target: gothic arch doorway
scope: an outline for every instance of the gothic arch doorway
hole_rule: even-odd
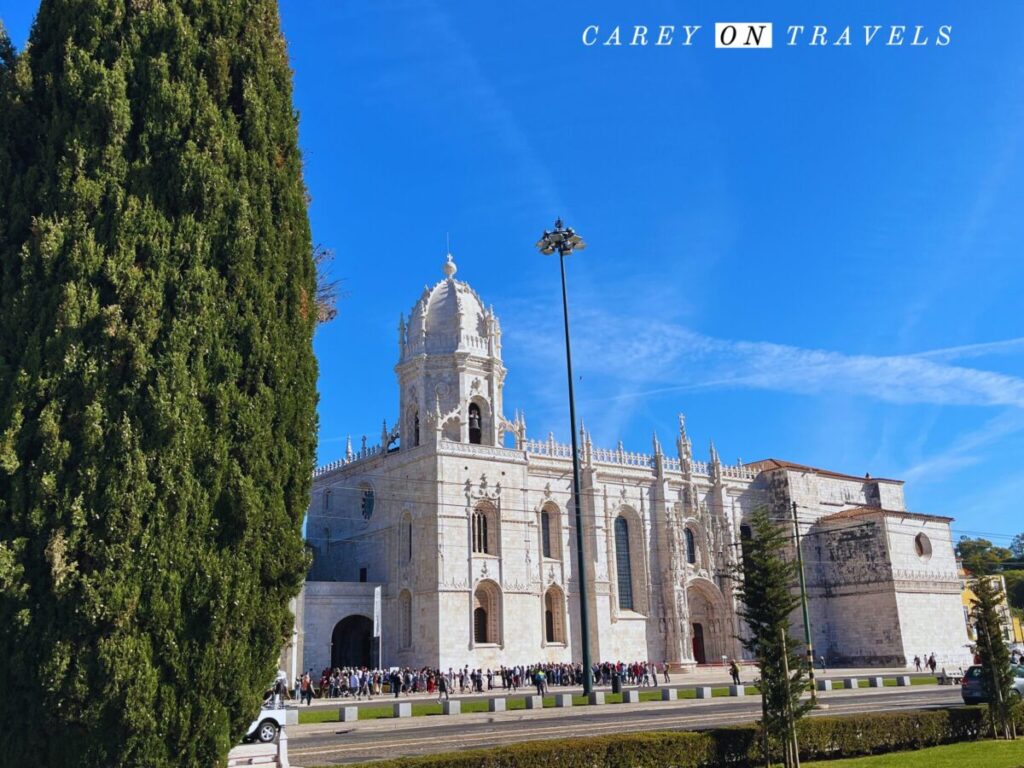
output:
[[[722,594],[714,584],[704,578],[690,583],[688,591],[689,619],[691,623],[693,659],[699,664],[716,663],[721,662],[721,657],[731,655],[729,639],[731,628]]]
[[[359,615],[352,615],[343,619],[336,624],[332,634],[331,657],[331,666],[340,668],[349,667],[373,667],[372,650],[372,641],[373,623],[369,618]]]

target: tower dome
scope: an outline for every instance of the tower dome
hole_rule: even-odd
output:
[[[466,352],[481,354],[494,354],[496,350],[488,343],[497,331],[497,321],[492,312],[486,309],[477,293],[467,284],[454,278],[457,266],[449,253],[442,269],[445,277],[431,288],[427,287],[412,309],[402,345],[402,360],[421,354],[433,355]]]

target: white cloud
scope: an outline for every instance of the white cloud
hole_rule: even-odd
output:
[[[588,307],[573,315],[574,366],[591,380],[588,388],[601,399],[627,400],[659,394],[700,389],[758,389],[811,395],[840,394],[860,396],[891,403],[952,405],[1024,408],[1024,379],[998,372],[944,362],[957,357],[973,357],[1016,348],[1017,340],[906,355],[859,355],[760,341],[731,340],[702,335],[678,324],[643,318],[614,316]],[[547,365],[565,354],[555,326],[524,328],[511,321],[508,331],[512,341]]]

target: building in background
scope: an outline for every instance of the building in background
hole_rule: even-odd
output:
[[[382,427],[379,445],[348,445],[344,459],[317,470],[307,520],[307,538],[315,558],[302,594],[302,667],[316,669],[350,664],[490,668],[519,663],[566,662],[581,659],[570,447],[552,439],[529,439],[524,414],[505,415],[500,320],[468,284],[455,279],[456,266],[449,254],[442,280],[425,290],[397,330],[398,419]],[[902,481],[847,475],[779,460],[725,464],[712,444],[706,461],[696,458],[681,415],[671,454],[654,437],[649,454],[597,446],[581,428],[582,502],[590,607],[590,649],[593,660],[654,660],[685,668],[743,655],[737,637],[745,630],[737,614],[736,571],[748,516],[763,504],[787,521],[796,503],[803,544],[816,653],[835,665],[904,665],[916,655],[933,653],[947,665],[969,659],[949,518],[907,512]],[[381,588],[379,640],[375,640],[373,590]],[[796,634],[802,636],[801,616],[795,615]]]
[[[1013,616],[1008,600],[1005,578],[999,574],[986,577],[995,583],[1000,595],[1000,601],[997,608],[1000,618],[1000,623],[1003,629],[1004,638],[1009,645],[1024,646],[1024,629],[1019,618]],[[974,577],[960,567],[962,610],[967,633],[970,644],[976,642],[976,635],[974,623],[971,618],[971,611],[976,601],[976,597],[972,588]]]

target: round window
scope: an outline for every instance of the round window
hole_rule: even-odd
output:
[[[919,533],[915,538],[915,550],[919,558],[926,561],[932,556],[932,547],[929,538],[923,533]]]

